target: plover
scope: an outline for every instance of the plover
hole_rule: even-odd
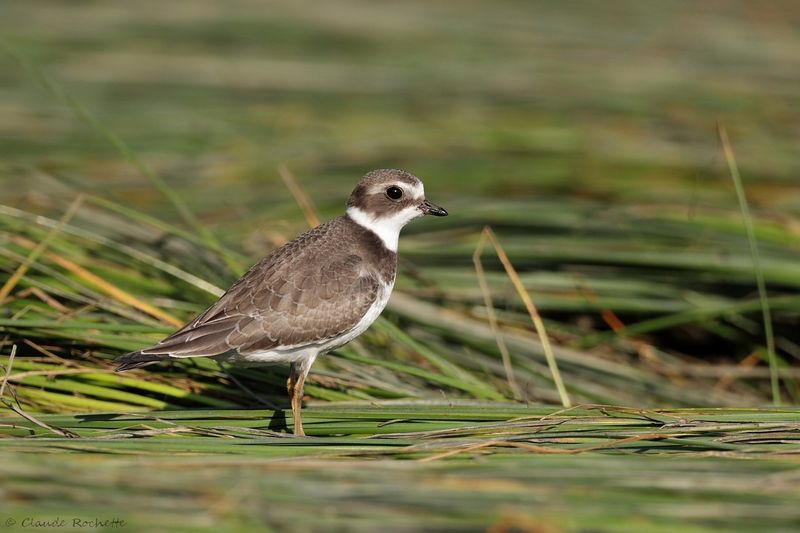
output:
[[[166,360],[193,357],[211,357],[221,361],[244,365],[290,363],[287,387],[293,413],[295,435],[304,436],[301,415],[304,381],[316,357],[347,343],[365,331],[385,308],[395,282],[399,233],[408,222],[423,215],[447,216],[445,209],[426,201],[422,181],[404,170],[381,169],[369,172],[361,179],[348,200],[346,213],[308,231],[270,253],[233,284],[215,303],[193,320],[155,345],[117,358],[117,372],[137,368]]]

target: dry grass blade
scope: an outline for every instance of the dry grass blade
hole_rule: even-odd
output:
[[[17,347],[15,343],[12,347],[9,357],[7,367],[4,367],[4,375],[2,383],[0,386],[0,399],[4,395],[5,389],[11,375],[11,371],[15,355],[16,355]]]
[[[519,276],[499,242],[491,228],[487,226],[482,231],[478,249],[473,257],[476,261],[476,271],[479,262],[484,240],[488,240],[492,245],[509,278],[512,282],[518,294],[522,300],[539,336],[552,378],[558,392],[563,407],[570,407],[572,404],[563,382],[544,324],[533,302],[525,288]],[[506,349],[504,356],[504,365],[508,359],[508,366],[510,370],[510,360]],[[487,305],[487,309],[492,308],[491,300]],[[495,319],[493,329],[497,330]]]
[[[514,375],[513,369],[509,352],[503,337],[499,333],[496,315],[490,291],[487,283],[481,257],[488,235],[488,228],[484,228],[480,236],[478,244],[473,254],[472,258],[476,274],[483,298],[488,320],[499,350],[501,354],[502,361],[507,381],[515,399],[519,400],[523,399],[523,395]]]
[[[78,264],[66,258],[51,252],[44,252],[45,257],[83,280],[87,283],[99,289],[109,296],[124,304],[135,308],[173,326],[179,327],[183,325],[183,321],[137,298],[128,292],[112,284]],[[14,242],[27,249],[34,250],[36,246],[33,242],[23,237],[13,237]]]
[[[561,448],[536,445],[524,442],[496,439],[470,444],[438,454],[419,459],[418,462],[423,463],[431,462],[478,450],[496,447],[507,447],[520,449],[531,453],[557,455],[575,455],[612,448],[619,445],[644,441],[654,441],[674,437],[674,435],[666,435],[655,433],[647,433],[613,440],[609,442],[580,448]]]
[[[25,412],[20,408],[4,398],[5,389],[10,378],[17,349],[17,345],[12,345],[7,365],[4,369],[4,375],[0,389],[0,402],[13,412],[32,423],[62,437],[71,438],[79,437],[76,433],[47,424],[39,420]]]
[[[62,216],[58,223],[30,253],[9,278],[0,290],[0,304],[2,304],[22,277],[23,277],[30,267],[44,252],[50,243],[64,227],[83,203],[84,194],[79,194]]]
[[[714,386],[714,391],[726,390],[736,378],[736,372],[729,370],[725,371],[715,367],[711,367],[718,372],[722,372],[722,375]],[[761,357],[755,352],[753,352],[739,362],[737,366],[737,370],[745,370],[752,369],[761,361]],[[770,368],[770,373],[773,371]]]
[[[309,197],[299,185],[286,165],[280,164],[278,167],[278,171],[284,183],[290,191],[298,204],[309,227],[314,228],[320,224],[320,220],[312,203]]]
[[[33,416],[27,413],[11,402],[4,398],[0,398],[0,401],[9,409],[13,412],[32,423],[49,431],[57,435],[67,438],[80,438],[77,433],[44,423]]]

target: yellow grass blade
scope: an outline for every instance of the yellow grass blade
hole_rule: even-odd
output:
[[[53,239],[63,228],[82,204],[84,196],[79,194],[62,216],[58,223],[30,253],[26,259],[19,266],[0,289],[0,304],[2,304],[16,285],[24,276],[30,267],[41,255]]]
[[[306,220],[309,227],[314,228],[320,224],[320,220],[310,199],[303,189],[299,185],[286,165],[280,164],[278,167],[278,171],[283,181],[294,197]]]
[[[117,287],[81,266],[68,259],[51,252],[44,252],[45,257],[89,284],[95,287],[110,297],[124,304],[135,308],[166,323],[178,327],[183,326],[183,321],[147,303],[142,301],[126,291]],[[34,250],[37,246],[30,240],[18,236],[13,238],[14,242],[27,249]]]
[[[473,254],[472,259],[487,312],[490,327],[495,338],[496,343],[501,354],[502,361],[507,380],[515,399],[519,400],[523,399],[523,395],[515,378],[508,350],[504,340],[499,334],[496,316],[489,289],[485,277],[485,272],[482,264],[481,257],[488,236],[487,227],[482,232],[477,246]]]
[[[482,231],[478,249],[473,257],[476,262],[476,268],[483,272],[482,267],[477,266],[480,262],[480,252],[483,246],[483,242],[487,240],[491,243],[508,276],[524,304],[539,336],[552,377],[563,406],[569,408],[572,404],[562,380],[555,356],[549,341],[544,324],[535,306],[508,257],[490,227],[486,226]],[[487,305],[487,312],[493,317],[493,308],[490,298]],[[490,318],[490,322],[495,321],[493,328],[496,332],[496,318]],[[504,356],[504,366],[508,357],[507,350]],[[507,366],[510,368],[510,359]]]

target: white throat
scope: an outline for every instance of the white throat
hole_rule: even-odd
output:
[[[379,217],[375,217],[356,207],[349,207],[347,210],[347,215],[358,224],[376,234],[390,251],[397,252],[400,231],[410,221],[422,215],[421,211],[416,206],[412,206],[404,209],[391,216]]]

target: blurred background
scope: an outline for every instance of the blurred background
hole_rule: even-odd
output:
[[[420,221],[408,227],[400,248],[404,262],[398,287],[416,303],[454,310],[471,325],[488,319],[471,258],[483,226],[492,226],[544,318],[553,340],[579,359],[633,365],[674,389],[658,394],[622,391],[589,364],[565,382],[582,401],[760,404],[778,397],[769,380],[767,343],[754,266],[735,189],[716,131],[718,122],[727,127],[751,207],[767,290],[772,298],[776,365],[783,374],[779,398],[796,401],[800,267],[797,260],[800,205],[798,142],[800,131],[800,9],[792,2],[405,2],[215,1],[69,2],[4,2],[1,26],[6,50],[0,57],[0,174],[6,239],[3,272],[9,275],[48,231],[32,214],[58,219],[81,192],[90,196],[68,223],[115,244],[91,244],[65,232],[55,250],[141,299],[186,320],[214,297],[165,273],[122,258],[119,246],[130,246],[224,289],[250,263],[308,226],[278,170],[282,164],[324,219],[338,214],[357,179],[371,168],[401,167],[424,178],[429,198],[451,211],[449,219]],[[460,333],[425,326],[420,308],[392,305],[388,318],[474,373],[489,373],[502,397],[559,402],[544,366],[530,367],[519,392],[507,387],[494,343],[466,346]],[[108,295],[72,272],[60,272],[45,254],[43,266],[15,285],[4,311],[6,319],[36,312],[49,319],[64,314],[31,293],[13,294],[36,285],[79,316],[93,322],[151,324],[152,319],[91,303]],[[487,279],[502,327],[530,338],[539,366],[543,360],[526,310],[496,258],[486,249]],[[61,348],[66,358],[98,354],[102,360],[159,337],[167,328],[114,344],[73,333]],[[161,178],[199,222],[196,226],[131,161],[136,157]],[[51,338],[42,329],[5,326],[17,334]],[[419,380],[420,394],[438,396],[441,388]],[[516,347],[510,357],[524,362],[532,357]],[[28,248],[8,235],[27,232]],[[328,369],[343,380],[353,368]],[[410,365],[427,364],[414,354],[405,354]],[[119,139],[128,157],[108,139],[107,132]]]
[[[27,517],[118,520],[131,531],[441,531],[536,532],[794,531],[800,519],[797,464],[800,339],[800,3],[793,1],[430,1],[104,0],[4,0],[0,6],[0,359],[7,382],[0,382],[0,519],[11,532]],[[403,231],[398,286],[386,312],[360,339],[316,361],[306,386],[305,429],[312,439],[287,439],[285,368],[221,370],[204,357],[115,375],[112,358],[157,341],[216,299],[249,265],[315,222],[339,215],[359,176],[381,167],[401,167],[423,178],[429,199],[449,210],[449,218],[416,221]],[[544,321],[558,370],[556,374],[519,291],[482,230],[490,227]],[[740,171],[747,210],[718,136],[723,124]],[[482,275],[472,259],[482,241]]]

